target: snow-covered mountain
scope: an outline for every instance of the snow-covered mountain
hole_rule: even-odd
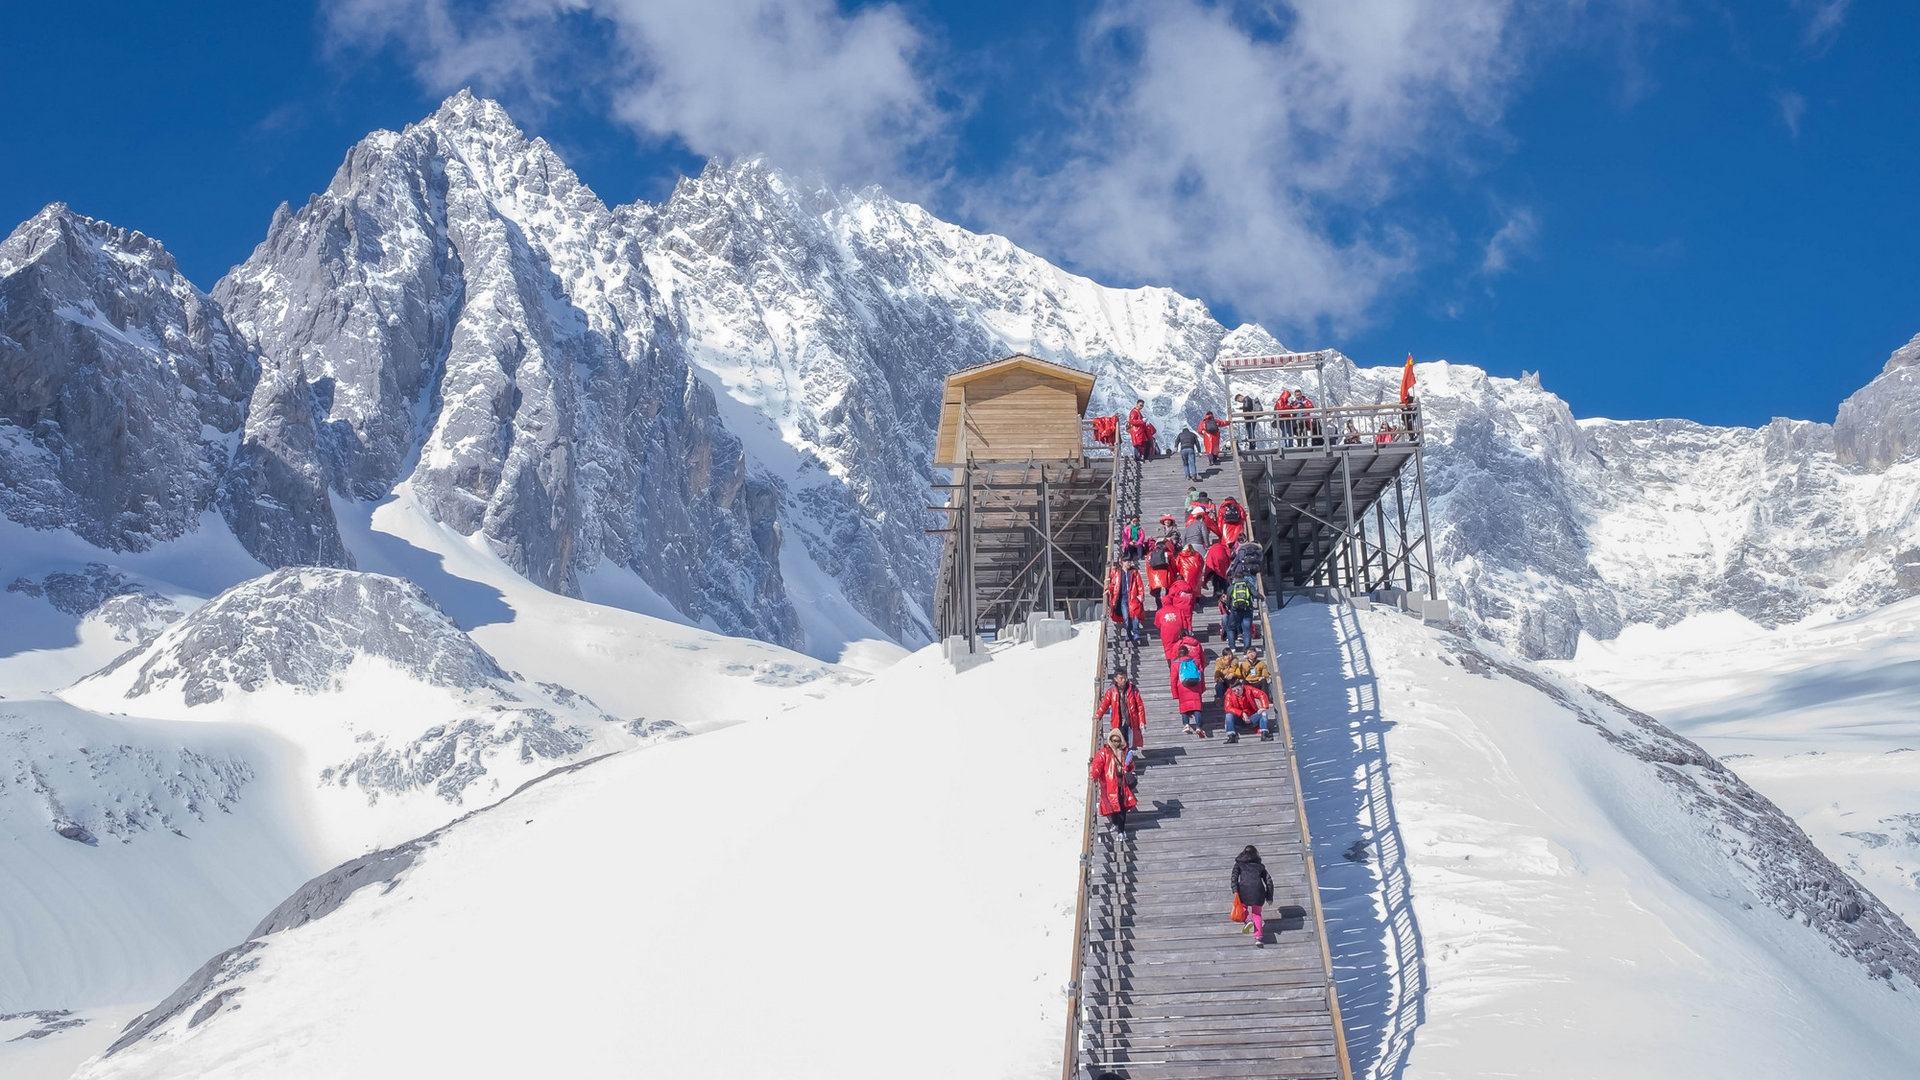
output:
[[[17,228],[0,245],[0,507],[10,519],[42,529],[69,529],[100,547],[137,551],[193,531],[213,507],[258,374],[254,360],[218,307],[181,275],[169,253],[150,237],[85,218],[56,203]]]
[[[370,553],[342,530],[394,499],[459,536],[475,537],[538,587],[584,597],[607,571],[633,575],[678,619],[831,657],[860,639],[924,642],[937,553],[928,512],[929,454],[941,379],[957,367],[1020,350],[1096,372],[1099,409],[1143,398],[1168,428],[1227,398],[1215,359],[1281,347],[1263,328],[1222,326],[1201,303],[1163,288],[1114,289],[1066,272],[1000,237],[969,232],[875,189],[836,191],[755,160],[711,163],[661,203],[608,208],[541,139],[528,139],[498,105],[461,92],[422,122],[361,140],[322,194],[275,215],[264,242],[205,297],[192,290],[155,242],[52,207],[15,232],[0,266],[0,498],[16,521],[71,528],[120,550],[191,531],[209,506],[264,565],[360,565]],[[1910,345],[1843,407],[1836,426],[1784,419],[1759,429],[1713,428],[1684,421],[1581,421],[1536,378],[1505,380],[1461,364],[1421,364],[1419,384],[1437,440],[1429,460],[1443,581],[1465,625],[1534,657],[1564,657],[1629,625],[1730,609],[1769,625],[1861,611],[1920,591],[1917,345]],[[112,400],[164,401],[156,420],[121,426],[90,390],[48,376],[70,364],[103,367]],[[1390,398],[1399,372],[1339,360],[1327,375],[1331,401]],[[103,484],[99,463],[126,449],[150,466]]]
[[[534,775],[582,754],[628,748],[640,737],[681,733],[669,720],[625,726],[574,691],[554,684],[530,685],[510,675],[412,583],[383,575],[319,568],[279,570],[225,591],[163,631],[144,648],[132,650],[62,694],[67,701],[97,711],[168,719],[231,720],[269,725],[318,763],[318,782],[360,792],[368,801],[427,792],[456,805],[495,798]]]
[[[552,590],[576,593],[581,575],[605,561],[635,571],[692,621],[785,644],[801,643],[798,615],[782,586],[773,491],[751,475],[739,443],[717,419],[711,394],[689,374],[664,309],[639,269],[637,254],[604,205],[541,140],[526,139],[497,104],[461,93],[420,124],[369,136],[353,149],[327,189],[298,211],[281,208],[256,252],[215,287],[215,295],[292,395],[303,380],[316,404],[319,458],[331,490],[347,500],[380,501],[402,481],[432,517],[466,535],[482,535],[523,575]]]
[[[1435,445],[1428,461],[1441,580],[1465,625],[1534,658],[1573,656],[1583,637],[1607,641],[1632,624],[1668,625],[1699,613],[1730,610],[1769,628],[1814,616],[1853,616],[1920,592],[1920,461],[1891,461],[1872,469],[1837,453],[1833,426],[1779,418],[1763,428],[1713,427],[1683,420],[1580,420],[1534,376],[1512,381],[1463,364],[1418,364],[1419,385]],[[1362,402],[1393,399],[1398,371],[1343,368],[1330,379],[1343,399]],[[1860,396],[1876,394],[1895,432],[1900,408],[1920,411],[1920,383],[1889,386],[1885,375]]]

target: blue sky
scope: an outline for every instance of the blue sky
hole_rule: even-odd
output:
[[[0,19],[0,129],[11,152],[0,174],[0,218],[17,222],[52,200],[161,238],[203,287],[252,248],[278,201],[303,201],[366,131],[416,120],[460,84],[498,96],[610,201],[660,197],[707,156],[753,153],[848,184],[874,183],[1112,284],[1168,284],[1206,299],[1225,320],[1260,320],[1295,347],[1337,346],[1366,363],[1445,357],[1510,375],[1533,369],[1580,414],[1757,423],[1778,414],[1823,420],[1920,326],[1920,64],[1920,5],[1854,0],[1534,5],[1514,0],[1324,0],[1234,5],[1200,0],[847,4],[810,0],[331,0],[318,4],[198,3],[11,5]]]

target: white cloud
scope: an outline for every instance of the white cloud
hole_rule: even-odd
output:
[[[1174,285],[1305,336],[1358,324],[1418,258],[1455,244],[1437,213],[1394,201],[1433,177],[1472,169],[1474,145],[1502,140],[1498,122],[1521,73],[1530,26],[1560,17],[1520,0],[1104,0],[1082,28],[1082,56],[1064,58],[1077,89],[1059,125],[1035,134],[1012,174],[954,179],[943,172],[960,119],[939,103],[968,95],[964,80],[942,74],[953,59],[898,4],[880,3],[845,12],[832,0],[330,0],[330,26],[340,42],[401,49],[425,85],[444,91],[462,85],[537,103],[551,85],[598,95],[643,137],[678,141],[700,156],[766,155],[778,165],[966,207],[974,219],[1050,256],[1110,280]]]
[[[1497,275],[1509,269],[1514,259],[1527,253],[1538,238],[1539,226],[1537,215],[1528,208],[1517,208],[1508,213],[1505,221],[1489,240],[1485,248],[1481,268],[1482,274]]]
[[[946,119],[934,99],[926,39],[899,7],[883,4],[844,14],[831,0],[479,0],[331,0],[328,23],[337,43],[397,47],[409,56],[422,83],[441,93],[465,85],[510,98],[541,100],[550,84],[604,94],[615,115],[648,138],[677,141],[697,155],[729,157],[763,153],[782,166],[852,181],[902,177],[943,134]]]
[[[1851,5],[1851,0],[1794,0],[1793,6],[1804,14],[1806,21],[1803,32],[1803,42],[1806,47],[1817,52],[1830,47],[1840,34]]]
[[[1789,90],[1778,91],[1775,96],[1782,120],[1792,137],[1797,139],[1801,132],[1802,124],[1808,105],[1807,99],[1800,93]]]
[[[1380,211],[1388,198],[1425,170],[1452,167],[1462,131],[1487,130],[1497,121],[1519,70],[1515,4],[1509,0],[1298,0],[1280,14],[1194,0],[1120,0],[1106,4],[1090,31],[1092,82],[1075,136],[1050,150],[1059,156],[977,202],[979,215],[1091,270],[1138,281],[1169,281],[1304,332],[1356,323],[1417,256],[1413,229]]]

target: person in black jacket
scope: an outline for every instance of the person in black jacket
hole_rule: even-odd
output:
[[[1185,475],[1190,482],[1199,479],[1199,470],[1197,464],[1197,458],[1201,440],[1191,426],[1184,426],[1175,439],[1175,444],[1180,453]]]
[[[1273,883],[1254,845],[1247,845],[1236,859],[1231,874],[1232,889],[1248,910],[1247,928],[1251,930],[1255,947],[1264,947],[1264,924],[1262,914],[1263,905],[1271,901],[1274,895]]]

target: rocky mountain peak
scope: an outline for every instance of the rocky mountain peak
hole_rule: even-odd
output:
[[[1898,464],[1920,459],[1920,334],[1893,352],[1879,376],[1841,403],[1833,430],[1835,451],[1843,462],[1858,465],[1872,472],[1882,472]]]
[[[105,259],[167,275],[179,275],[178,267],[171,253],[159,242],[138,231],[122,227],[75,212],[64,202],[53,202],[16,228],[4,242],[0,242],[0,274],[11,274],[25,262],[44,256],[54,248],[69,262],[84,263]]]

